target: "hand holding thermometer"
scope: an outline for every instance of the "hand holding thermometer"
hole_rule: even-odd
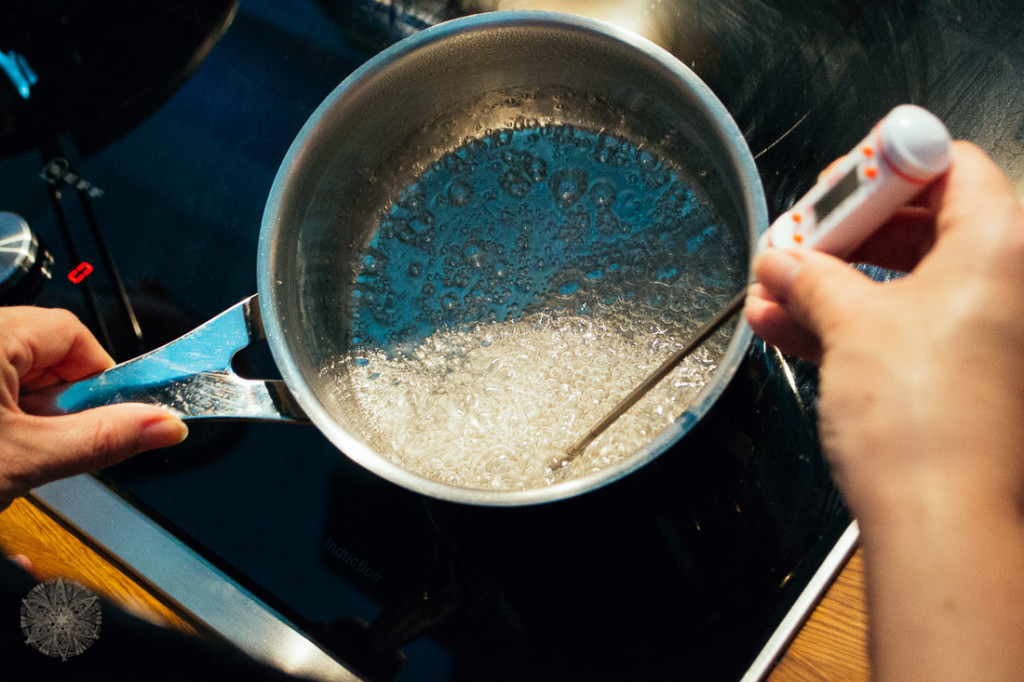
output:
[[[847,255],[862,243],[897,211],[946,170],[951,162],[951,138],[944,124],[929,111],[913,105],[901,105],[894,109],[876,125],[863,141],[823,172],[814,187],[771,225],[758,242],[758,251],[769,247],[780,248],[813,249],[839,256]],[[709,321],[682,347],[653,372],[595,426],[567,450],[567,456],[558,463],[563,466],[580,454],[602,433],[742,307],[746,296],[745,288],[722,311]]]

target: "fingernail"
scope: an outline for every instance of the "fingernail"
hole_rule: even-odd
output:
[[[16,564],[24,570],[27,571],[31,571],[32,567],[31,561],[25,555],[17,554],[9,557],[8,556],[8,560]]]
[[[764,286],[771,296],[780,302],[785,302],[791,291],[796,278],[802,266],[802,259],[796,254],[789,251],[770,249],[758,255],[754,260],[753,267],[758,282]]]
[[[188,428],[185,423],[175,416],[169,416],[144,425],[141,435],[142,445],[145,450],[172,446],[183,441],[188,436]]]

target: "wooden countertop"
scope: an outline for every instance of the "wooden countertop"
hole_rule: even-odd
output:
[[[124,608],[151,621],[190,632],[196,632],[185,616],[163,602],[138,581],[76,537],[29,501],[20,498],[0,515],[0,552],[4,555],[22,554],[32,559],[34,575],[40,580],[62,577],[79,582]],[[868,680],[865,607],[861,556],[859,552],[853,556],[773,671],[769,679],[775,682],[826,680]]]

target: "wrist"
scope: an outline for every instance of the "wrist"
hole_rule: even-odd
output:
[[[879,679],[982,679],[981,671],[1014,671],[992,675],[993,679],[1019,679],[1024,666],[1024,651],[1018,646],[1024,629],[1024,592],[1019,586],[1024,569],[1024,534],[1017,506],[1009,497],[993,491],[990,486],[937,476],[881,485],[876,495],[866,499],[859,521],[865,566],[868,609],[871,614],[872,666]]]
[[[966,475],[961,471],[937,471],[928,470],[904,474],[894,474],[890,471],[870,482],[862,482],[856,489],[844,490],[847,503],[858,522],[865,544],[883,538],[899,538],[923,533],[964,532],[971,533],[983,528],[1021,527],[1020,501],[1015,486]]]

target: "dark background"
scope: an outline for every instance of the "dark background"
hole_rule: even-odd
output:
[[[104,480],[367,675],[405,679],[626,679],[731,679],[741,674],[848,521],[819,453],[814,432],[814,371],[755,343],[735,382],[705,425],[644,471],[578,500],[519,511],[475,510],[426,500],[374,478],[345,459],[312,427],[196,424],[186,445],[138,458],[109,472]],[[36,303],[70,307],[89,320],[79,286],[65,278],[79,261],[102,262],[85,232],[83,210],[66,185],[63,200],[80,253],[70,257],[39,170],[59,153],[102,195],[90,202],[139,314],[147,348],[166,341],[255,292],[256,247],[264,201],[288,145],[317,104],[376,48],[461,9],[456,3],[241,0],[234,3],[20,1],[0,9],[0,50],[29,55],[39,78],[28,101],[0,79],[0,209],[21,213],[55,254],[54,277]],[[818,170],[853,146],[893,105],[922,104],[944,119],[954,135],[985,147],[1024,193],[1024,6],[1018,1],[695,0],[668,4],[672,51],[713,89],[735,118],[757,160],[772,218],[810,187]],[[122,358],[138,353],[101,267],[88,278]],[[383,577],[377,582],[354,570],[332,547],[342,547]],[[397,646],[408,659],[398,666]]]

